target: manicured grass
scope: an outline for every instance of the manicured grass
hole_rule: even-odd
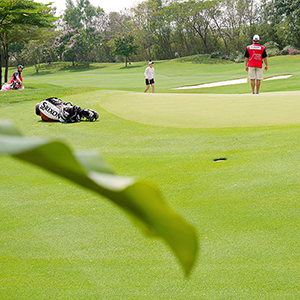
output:
[[[199,234],[201,251],[196,266],[189,279],[185,279],[179,265],[170,250],[162,243],[145,237],[135,228],[127,217],[103,198],[32,166],[16,161],[9,157],[0,157],[0,212],[0,299],[221,299],[298,299],[300,294],[299,283],[300,240],[299,221],[300,163],[298,147],[300,134],[297,117],[299,93],[289,93],[286,82],[296,81],[297,69],[294,65],[300,57],[270,58],[270,75],[294,74],[293,79],[278,80],[275,85],[282,90],[281,94],[263,93],[259,95],[205,95],[169,94],[180,78],[188,84],[193,84],[207,72],[207,80],[216,81],[219,71],[224,68],[223,79],[234,79],[233,74],[243,66],[239,64],[217,65],[203,65],[170,61],[157,63],[155,67],[166,75],[158,76],[163,94],[150,94],[134,93],[143,89],[143,77],[140,73],[144,68],[121,69],[121,65],[108,66],[105,74],[104,68],[74,72],[62,70],[36,76],[29,73],[34,70],[28,67],[24,76],[30,88],[34,77],[36,95],[29,89],[5,94],[5,103],[0,93],[1,119],[8,119],[27,136],[62,139],[75,150],[95,150],[101,152],[118,174],[147,179],[158,186],[169,205],[195,227]],[[97,123],[84,122],[76,124],[44,123],[33,113],[37,96],[43,98],[54,95],[84,107],[94,108],[101,114]],[[107,89],[119,84],[119,90],[133,90],[129,92],[117,91],[103,91],[103,81],[110,85]],[[123,81],[124,72],[131,75],[135,82]],[[46,86],[49,79],[56,79],[51,90]],[[64,78],[65,94],[61,93],[60,80]],[[93,73],[95,82],[90,83],[85,79]],[[170,74],[176,74],[176,83],[171,83]],[[100,90],[87,92],[89,86]],[[268,87],[270,82],[262,82],[264,89]],[[245,84],[244,90],[248,94],[250,86]],[[292,68],[285,72],[290,59]],[[214,117],[216,126],[208,125]],[[36,88],[41,83],[45,91]],[[230,93],[231,87],[223,87]],[[225,161],[213,161],[225,157]]]
[[[72,68],[70,63],[56,63],[52,65],[43,65],[40,70],[39,74],[35,74],[34,67],[29,67],[24,69],[24,80],[27,87],[38,84],[43,86],[47,84],[51,84],[65,88],[69,87],[84,88],[88,87],[92,88],[114,90],[122,90],[140,92],[144,91],[144,71],[147,65],[146,61],[133,63],[125,69],[124,64],[91,64],[91,69],[83,69],[83,64],[76,65]],[[217,59],[196,59],[191,56],[190,61],[186,58],[182,58],[173,60],[155,62],[154,66],[156,74],[156,92],[163,93],[187,93],[238,94],[250,93],[250,83],[214,88],[205,88],[189,90],[173,90],[173,88],[184,86],[190,86],[233,79],[246,78],[247,74],[245,71],[244,63],[237,64]],[[290,91],[299,90],[300,72],[298,66],[300,62],[300,56],[285,56],[281,57],[273,57],[269,58],[269,70],[263,74],[265,78],[274,76],[292,74],[292,78],[263,82],[261,86],[261,92],[282,91]],[[195,62],[204,60],[205,64],[200,64]],[[211,64],[211,61],[215,61],[219,63]]]
[[[166,127],[195,128],[249,127],[250,126],[264,126],[277,125],[300,124],[299,112],[300,110],[299,102],[300,92],[289,92],[267,93],[258,95],[246,94],[248,95],[212,94],[155,94],[131,93],[111,91],[104,94],[106,96],[96,96],[100,93],[96,91],[93,93],[89,93],[84,97],[91,103],[96,103],[100,102],[102,107],[108,111],[123,118],[140,123],[145,124]]]

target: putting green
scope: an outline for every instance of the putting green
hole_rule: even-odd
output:
[[[98,103],[106,110],[111,113],[122,118],[143,124],[166,127],[189,128],[207,128],[240,127],[265,126],[300,124],[300,91],[290,92],[265,93],[257,95],[247,94],[248,95],[192,94],[164,94],[140,93],[116,91],[96,91],[87,94],[87,102],[91,107],[91,102]]]

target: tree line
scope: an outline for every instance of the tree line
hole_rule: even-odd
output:
[[[8,66],[17,64],[34,65],[37,73],[41,63],[51,63],[55,61],[85,62],[89,68],[89,62],[112,62],[125,61],[126,66],[133,61],[161,60],[200,54],[209,54],[213,57],[220,57],[238,62],[244,60],[244,51],[246,46],[251,43],[253,34],[260,34],[261,42],[267,46],[268,54],[272,55],[285,54],[298,54],[300,45],[300,12],[299,8],[300,0],[289,1],[283,0],[193,0],[182,1],[174,0],[146,0],[129,9],[117,12],[106,13],[101,7],[94,6],[87,0],[66,0],[66,8],[60,17],[55,17],[55,10],[50,3],[46,5],[30,0],[1,0],[0,7],[0,62],[5,68],[4,78],[6,82]],[[0,68],[0,84],[2,79],[2,68]]]

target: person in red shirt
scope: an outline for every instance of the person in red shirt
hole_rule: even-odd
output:
[[[16,72],[14,72],[10,80],[2,86],[1,91],[16,90],[22,90],[24,89],[22,76],[21,75],[22,70],[23,72],[24,66],[20,65],[19,65]]]
[[[248,77],[251,81],[251,85],[252,93],[255,94],[255,86],[256,88],[256,94],[259,94],[260,85],[262,80],[263,80],[263,61],[265,64],[265,71],[269,70],[268,69],[267,54],[264,46],[260,45],[259,43],[260,39],[258,35],[254,35],[253,38],[253,43],[254,44],[247,46],[245,54],[245,68],[248,73]]]
[[[17,89],[22,89],[22,84],[23,78],[22,80],[21,72],[23,71],[24,67],[21,65],[19,65],[16,72],[15,71],[10,81],[10,84],[13,84],[14,83],[16,87],[14,88]]]

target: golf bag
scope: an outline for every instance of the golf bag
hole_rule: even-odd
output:
[[[36,115],[41,116],[42,120],[50,122],[57,121],[64,123],[74,123],[82,121],[82,120],[95,121],[97,120],[99,116],[97,112],[93,110],[89,109],[82,109],[81,107],[77,106],[70,102],[65,103],[62,100],[55,97],[52,97],[45,99],[40,102],[36,104]]]
[[[1,91],[17,90],[23,90],[24,88],[24,87],[22,84],[20,87],[20,85],[17,81],[13,81],[10,85],[10,83],[6,83],[2,86]]]

